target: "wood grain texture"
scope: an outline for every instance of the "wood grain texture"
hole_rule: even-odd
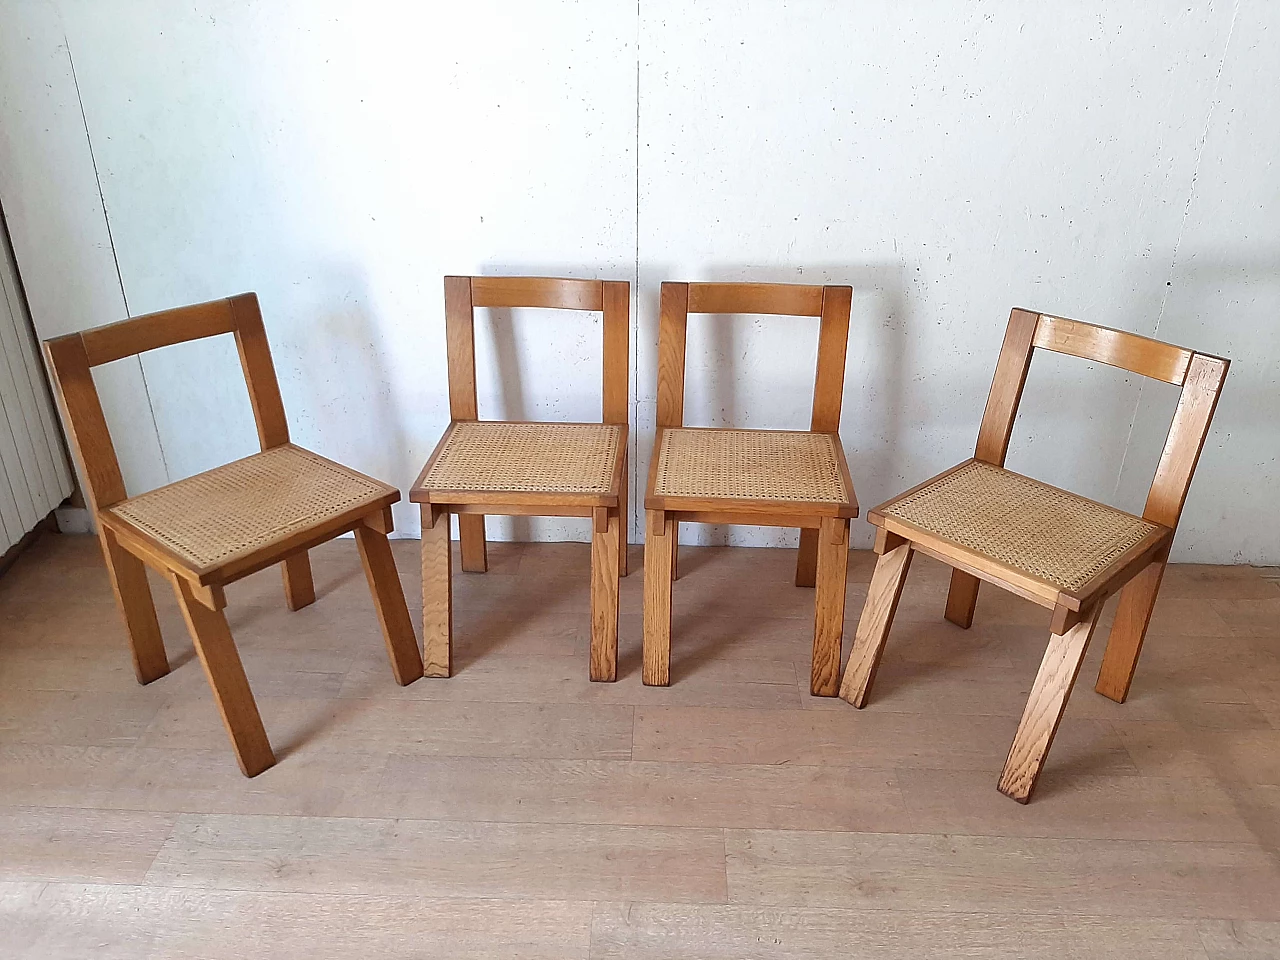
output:
[[[470,279],[471,300],[473,307],[490,308],[516,308],[520,307],[596,311],[605,309],[607,292],[600,280],[508,276],[500,277],[474,276]]]
[[[660,308],[656,413],[656,425],[659,429],[683,426],[687,321],[689,311],[690,283],[663,282],[660,289]]]
[[[981,582],[979,578],[962,570],[954,569],[951,575],[944,614],[945,619],[964,629],[971,627]]]
[[[822,315],[824,286],[770,283],[689,283],[688,288],[688,313],[787,315],[816,317]]]
[[[896,541],[878,559],[856,632],[849,660],[846,666],[839,696],[857,708],[863,707],[876,674],[911,562],[913,551],[911,543]]]
[[[847,520],[825,518],[819,531],[815,603],[815,620],[811,666],[810,693],[815,696],[835,697],[839,689],[849,544]]]
[[[643,684],[653,686],[667,686],[670,682],[671,618],[673,564],[676,547],[675,521],[669,518],[658,519],[659,515],[649,511],[647,515],[644,572],[643,666]]]
[[[603,355],[602,422],[627,425],[629,421],[630,397],[630,283],[616,281],[602,282],[603,294]]]
[[[1035,347],[1103,363],[1175,385],[1183,384],[1192,355],[1189,350],[1127,332],[1067,319],[1043,315],[1039,318],[1033,343]]]
[[[116,603],[124,622],[135,674],[140,684],[147,684],[169,673],[170,668],[145,568],[141,561],[121,547],[114,533],[105,527],[100,527],[99,537]]]
[[[231,300],[221,299],[130,318],[87,330],[81,335],[90,365],[95,366],[166,346],[234,331],[237,319]]]
[[[475,358],[473,308],[470,277],[446,276],[444,280],[445,322],[450,412],[451,420],[475,420],[478,416]]]
[[[992,385],[979,429],[975,458],[999,466],[1003,466],[1013,426],[1029,369],[1039,315],[1016,307],[1012,312],[997,362]]]
[[[449,677],[452,673],[453,622],[451,526],[449,514],[424,503],[421,508],[421,555],[423,623],[423,668],[425,677]]]
[[[470,573],[484,573],[488,570],[486,531],[484,513],[458,513],[459,540],[462,571]]]
[[[398,574],[386,534],[363,523],[355,529],[356,541],[396,682],[402,687],[423,677],[424,668]]]
[[[1096,692],[1118,703],[1124,703],[1128,696],[1138,660],[1163,577],[1166,564],[1163,559],[1151,563],[1121,590],[1104,657],[1095,687]]]
[[[221,610],[211,610],[198,600],[185,579],[171,573],[170,578],[175,590],[182,612],[226,730],[232,742],[241,770],[246,777],[254,777],[275,764],[275,758],[224,615]]]
[[[287,606],[292,612],[302,609],[315,602],[314,582],[307,553],[305,550],[286,557],[281,565],[282,577]]]
[[[1029,801],[1052,743],[1101,611],[1101,604],[1092,609],[1079,623],[1062,635],[1052,634],[999,781],[1000,791],[1024,804]]]
[[[589,678],[594,681],[613,682],[617,677],[618,625],[619,611],[619,553],[621,541],[622,519],[617,511],[609,512],[602,530],[598,525],[593,525],[591,548],[591,636],[589,666]]]
[[[851,304],[853,289],[847,286],[827,286],[822,288],[821,322],[820,326],[811,428],[815,431],[835,433],[839,431],[845,378],[845,362],[847,350]]]
[[[290,436],[277,378],[256,294],[246,293],[226,300],[233,317],[237,349],[250,397],[262,451],[290,442]]]
[[[800,533],[800,540],[796,560],[795,585],[799,587],[812,587],[816,586],[818,546],[818,530],[814,528],[801,528]]]

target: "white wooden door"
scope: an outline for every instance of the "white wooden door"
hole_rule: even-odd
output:
[[[33,329],[21,298],[17,271],[6,232],[0,222],[0,402],[0,553],[9,548],[61,503],[72,492],[72,478]]]

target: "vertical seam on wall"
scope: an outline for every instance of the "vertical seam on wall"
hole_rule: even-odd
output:
[[[639,386],[640,300],[639,277],[640,245],[640,85],[641,71],[640,50],[641,28],[641,0],[636,1],[637,14],[635,40],[636,68],[635,149],[635,211],[634,228],[635,258],[633,274],[633,291],[635,307],[632,325],[632,343],[631,358],[630,397],[631,422],[638,426],[639,406]],[[635,448],[635,455],[629,457],[628,469],[629,475],[628,517],[624,519],[630,528],[632,515],[637,517],[637,530],[643,531],[643,501],[645,492],[639,488],[639,476],[638,455],[640,443],[639,431],[635,430],[632,440]],[[629,541],[630,535],[623,540]]]
[[[1181,244],[1193,201],[1204,151],[1212,119],[1220,102],[1219,90],[1242,0],[1235,0],[1221,59],[1217,70],[1206,116],[1196,150],[1188,196],[1175,238],[1169,270],[1151,337],[1157,338],[1171,290]],[[1113,490],[1113,497],[1118,495],[1146,385],[1146,378],[1140,378],[1137,395]]]
[[[125,309],[126,316],[131,316],[126,292],[105,200],[95,154],[88,128],[87,120],[70,45],[64,31],[64,48],[66,49],[74,86],[95,178],[95,184],[99,198],[118,283]],[[171,478],[160,434],[149,387],[141,355],[137,355],[136,359],[162,463],[166,479]]]

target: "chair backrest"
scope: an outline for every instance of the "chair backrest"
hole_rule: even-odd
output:
[[[448,375],[451,420],[478,420],[474,335],[474,309],[478,307],[497,308],[544,308],[603,312],[603,350],[602,423],[627,425],[629,418],[629,383],[630,287],[629,282],[534,277],[445,276],[444,281]]]
[[[288,428],[256,294],[246,293],[234,297],[149,314],[44,341],[44,349],[55,385],[57,397],[87,486],[86,500],[98,511],[126,499],[127,493],[91,371],[94,367],[165,346],[227,333],[234,334],[263,451],[289,442]]]
[[[820,325],[811,426],[813,431],[836,432],[839,428],[842,402],[852,287],[835,285],[820,286],[771,283],[699,283],[665,282],[661,285],[657,406],[657,427],[683,426],[687,321],[689,313],[755,314],[820,317]]]
[[[1182,391],[1143,513],[1147,520],[1176,528],[1185,499],[1229,366],[1228,360],[1118,330],[1015,308],[1011,314],[978,436],[975,458],[1002,467],[1033,352],[1037,348],[1100,362],[1181,387]]]

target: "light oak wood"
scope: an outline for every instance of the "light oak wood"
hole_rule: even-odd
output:
[[[464,572],[486,572],[488,565],[484,525],[485,514],[531,516],[591,516],[598,510],[609,508],[622,517],[617,544],[593,546],[592,598],[599,592],[600,614],[591,618],[601,640],[593,647],[589,670],[593,679],[615,679],[617,669],[596,659],[610,654],[616,661],[616,613],[612,642],[607,636],[607,597],[617,595],[617,578],[627,574],[627,427],[630,409],[629,357],[630,343],[630,286],[627,282],[530,277],[449,277],[445,278],[445,310],[451,422],[410,491],[411,502],[434,507],[458,518],[461,564]],[[437,463],[448,464],[448,443],[459,422],[478,420],[474,338],[474,308],[547,308],[603,312],[602,422],[621,428],[609,486],[582,484],[579,491],[560,489],[488,489],[469,489],[471,483],[432,486],[432,472]],[[436,640],[427,639],[427,676],[449,676],[447,653],[434,658],[429,647],[444,644],[452,629],[443,633],[438,615],[429,628]],[[439,564],[448,551],[435,547],[429,553],[424,543],[423,563],[424,593],[440,591],[441,570],[427,572],[428,561]],[[612,568],[607,573],[594,569],[594,560],[608,558]],[[600,578],[611,575],[615,582],[608,588]]]
[[[406,603],[386,534],[370,525],[364,524],[355,529],[355,537],[396,682],[402,687],[422,677],[424,670]]]
[[[840,697],[860,709],[865,705],[867,695],[874,681],[884,647],[910,566],[913,551],[910,543],[894,536],[892,543],[886,544],[877,562],[857,628],[849,661],[846,666],[840,690]]]
[[[192,639],[228,735],[232,742],[241,771],[247,777],[254,777],[274,765],[276,761],[224,615],[221,610],[212,610],[194,596],[187,581],[176,575],[170,577]]]
[[[421,508],[422,523],[421,552],[423,611],[424,674],[428,677],[449,677],[452,673],[452,641],[453,637],[451,528],[449,514],[425,504]]]
[[[818,532],[814,635],[811,665],[810,693],[815,696],[834,697],[839,690],[848,556],[848,520],[825,518]]]
[[[109,530],[104,530],[99,537],[117,605],[125,622],[135,675],[140,684],[147,684],[169,673],[170,669],[144,565],[138,558],[121,547],[115,535]]]
[[[651,686],[665,686],[670,683],[671,616],[673,566],[676,547],[675,520],[651,511],[646,514],[646,524],[643,631],[643,684]]]
[[[659,561],[650,565],[646,548],[645,683],[669,683],[670,615],[670,583],[678,577],[678,543],[680,522],[752,524],[799,528],[801,532],[794,579],[796,586],[818,586],[811,672],[814,695],[832,696],[837,691],[844,590],[848,559],[835,560],[830,539],[838,529],[847,531],[849,519],[858,516],[858,506],[839,434],[852,288],[845,286],[813,286],[759,283],[663,283],[661,287],[656,416],[657,428],[644,504],[651,537],[655,528],[663,539]],[[763,489],[758,496],[677,495],[657,492],[660,455],[668,430],[698,430],[684,427],[686,337],[689,312],[777,314],[821,317],[810,434],[829,434],[844,492],[842,501],[804,501],[766,496]],[[659,605],[653,624],[649,624],[647,609],[651,596]],[[823,564],[838,581],[821,584]],[[659,575],[665,580],[662,585],[648,582]],[[820,530],[827,530],[828,542],[824,547]],[[697,435],[693,433],[672,434],[673,439]]]
[[[618,554],[620,549],[622,517],[616,511],[607,513],[604,524],[593,524],[590,599],[591,607],[590,680],[611,682],[617,679],[618,624],[619,608],[619,567]]]
[[[1067,319],[1041,315],[1037,324],[1034,340],[1035,347],[1083,358],[1117,367],[1154,379],[1181,386],[1193,355],[1190,350],[1130,333]]]
[[[389,506],[399,500],[399,491],[290,444],[284,409],[256,294],[248,293],[226,299],[160,312],[49,340],[44,346],[63,419],[84,478],[86,499],[95,517],[117,607],[125,623],[138,681],[146,684],[170,671],[143,564],[150,565],[173,583],[244,772],[251,777],[275,762],[223,613],[226,585],[268,566],[280,564],[287,606],[294,611],[315,602],[315,590],[307,550],[366,523],[373,529],[390,529]],[[228,529],[244,530],[247,517],[263,532],[206,552],[197,551],[183,534],[130,520],[130,511],[146,509],[147,495],[128,499],[90,368],[160,347],[223,334],[234,336],[253,411],[262,454],[203,474],[187,482],[204,484],[206,496],[222,495],[218,510],[245,512],[229,518]],[[292,478],[322,472],[328,483],[345,483],[362,492],[329,508],[315,507],[308,523],[262,514],[249,486],[253,475],[231,474],[252,461],[259,476],[282,475]],[[388,552],[376,566],[380,578],[400,587]],[[154,495],[179,497],[182,482]],[[386,592],[387,584],[379,581],[374,590]]]
[[[1083,619],[1063,635],[1052,634],[1034,683],[999,782],[999,791],[1022,803],[1028,802],[1042,770],[1045,758],[1051,746],[1101,611],[1100,605],[1087,613]]]
[[[315,601],[314,585],[310,563],[305,550],[285,558],[281,566],[281,570],[287,605],[293,612],[308,606]]]
[[[986,581],[1051,610],[1051,639],[1041,679],[1049,668],[1049,657],[1081,655],[1105,598],[1119,589],[1122,595],[1095,690],[1120,703],[1127,697],[1189,484],[1205,440],[1228,367],[1225,360],[1123,332],[1016,309],[1011,314],[980,429],[974,460],[1001,468],[1034,350],[1045,349],[1112,365],[1182,387],[1182,393],[1143,514],[1146,526],[1132,520],[1124,548],[1096,566],[1082,566],[1074,577],[1047,573],[1044,567],[999,558],[896,515],[894,506],[964,469],[973,477],[974,461],[968,461],[870,511],[868,517],[885,534],[905,540],[912,549],[953,566],[946,606],[945,618],[963,628],[971,626],[980,581]],[[1037,710],[1035,723],[1028,713],[1001,780],[1001,790],[1025,803],[1029,799],[1075,676],[1073,671],[1063,684],[1061,669],[1034,690],[1026,710]],[[860,657],[858,639],[843,685],[854,705],[862,706],[891,621],[883,622],[869,599],[863,615],[867,636],[880,640],[874,652]],[[1056,502],[1073,502],[1082,517],[1096,517],[1106,510],[1060,490]],[[1010,475],[983,467],[993,480]],[[1051,706],[1055,711],[1047,727],[1043,718]],[[1040,483],[1043,492],[1057,490]]]

